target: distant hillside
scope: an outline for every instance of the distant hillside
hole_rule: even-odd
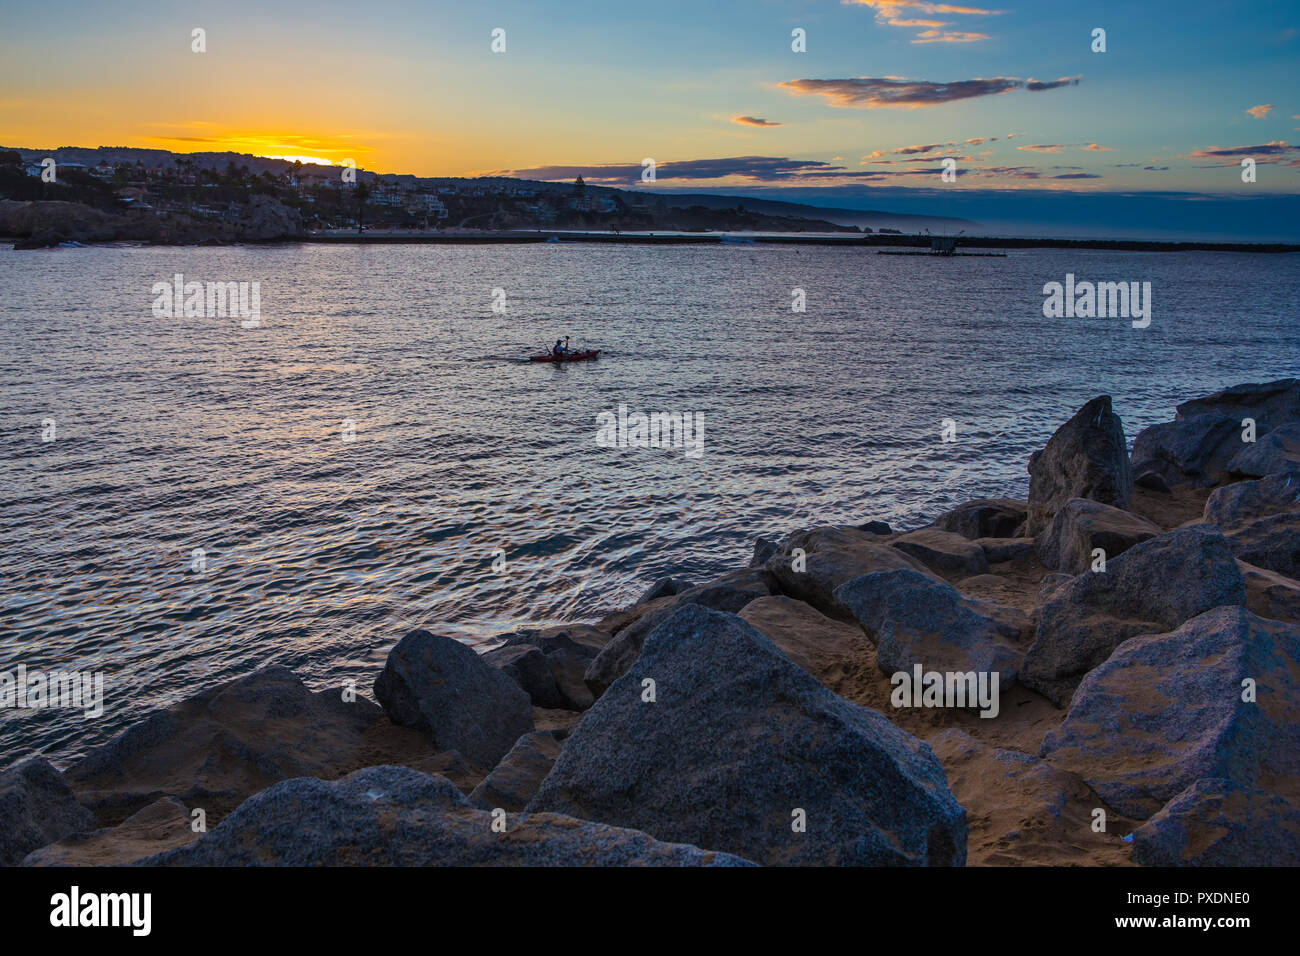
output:
[[[951,232],[980,225],[975,221],[957,218],[826,207],[785,201],[706,193],[690,193],[661,189],[620,189],[589,184],[586,191],[593,196],[620,196],[630,202],[636,197],[683,209],[695,206],[711,210],[732,210],[741,205],[749,214],[787,220],[809,220],[838,226],[873,230],[894,229],[907,233],[918,233],[925,229],[937,232]],[[101,164],[138,163],[146,167],[174,167],[176,159],[184,159],[191,168],[223,171],[231,166],[244,167],[254,176],[263,174],[284,175],[295,167],[291,161],[231,152],[176,153],[168,150],[127,147],[78,147],[64,146],[53,149],[6,147],[0,149],[16,149],[25,162],[37,162],[50,155],[59,163]],[[502,177],[421,177],[410,174],[379,173],[358,168],[358,179],[435,189],[468,185],[503,189],[529,187],[541,195],[568,196],[572,191],[572,182],[545,182]],[[307,166],[302,169],[310,175],[318,170],[323,177],[331,167]]]
[[[751,212],[777,216],[818,219],[846,226],[855,226],[877,230],[883,228],[898,229],[906,233],[916,233],[924,229],[947,232],[978,227],[980,223],[968,219],[897,213],[872,210],[854,210],[740,196],[685,193],[665,190],[648,192],[677,206],[701,205],[711,209],[732,208],[739,204]]]

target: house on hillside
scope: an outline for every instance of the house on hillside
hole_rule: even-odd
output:
[[[407,198],[406,209],[416,215],[424,215],[444,219],[448,217],[448,211],[445,205],[437,196],[431,193],[414,193]]]

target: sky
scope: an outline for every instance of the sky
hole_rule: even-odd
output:
[[[1296,234],[1300,183],[1300,4],[1219,2],[941,3],[894,0],[735,0],[628,2],[263,2],[186,3],[62,1],[57,8],[0,0],[0,143],[27,148],[110,145],[352,160],[365,169],[430,176],[511,175],[639,187],[646,159],[655,161],[655,188],[785,197],[813,203],[1046,223],[1067,215],[1096,219],[1103,230],[1123,208],[1135,222],[1155,215],[1171,228],[1275,238]],[[1255,182],[1243,182],[1241,159],[1255,162]],[[192,51],[195,28],[205,31],[205,52]],[[504,52],[493,52],[493,30],[504,30]],[[1105,52],[1094,52],[1097,28],[1105,31]],[[946,157],[955,175],[942,179]]]

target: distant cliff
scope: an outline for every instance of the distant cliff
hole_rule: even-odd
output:
[[[16,249],[45,248],[67,242],[87,243],[132,240],[161,244],[194,244],[282,240],[299,238],[305,234],[300,213],[269,197],[254,196],[239,218],[229,221],[213,222],[178,213],[150,209],[104,210],[76,202],[34,200],[28,201],[0,200],[0,235],[14,238]]]

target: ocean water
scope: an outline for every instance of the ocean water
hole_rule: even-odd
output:
[[[367,690],[392,643],[419,625],[479,646],[514,627],[593,619],[631,601],[652,579],[672,572],[700,581],[746,564],[754,538],[816,523],[883,519],[907,528],[973,496],[1025,496],[1027,457],[1086,399],[1109,392],[1129,434],[1171,417],[1174,403],[1235,383],[1300,375],[1300,257],[1229,254],[1023,250],[1001,258],[882,257],[868,249],[554,244],[520,246],[101,247],[0,254],[0,669],[79,669],[106,675],[105,714],[91,720],[72,710],[0,710],[0,766],[38,751],[64,762],[158,707],[271,662],[291,666],[315,689],[354,679]],[[1144,330],[1121,318],[1044,319],[1044,282],[1084,280],[1151,282],[1153,319]],[[189,280],[259,282],[261,326],[245,329],[236,318],[155,318],[153,285],[179,273]],[[703,423],[703,450],[603,447],[597,440],[597,415],[631,411],[692,413]],[[553,368],[523,360],[563,334],[605,350],[599,362]],[[792,311],[793,289],[805,290],[806,312]],[[941,440],[945,418],[956,427],[956,441]],[[493,311],[494,290],[504,291],[505,312]]]

